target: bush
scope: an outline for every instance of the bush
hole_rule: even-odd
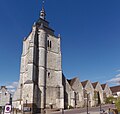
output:
[[[111,97],[107,97],[105,100],[105,103],[108,104],[116,103],[115,102],[116,100],[117,99],[112,96],[109,96]]]
[[[74,108],[70,105],[69,104],[68,109],[72,109]]]
[[[119,113],[120,111],[120,97],[116,100],[115,105],[117,109]]]

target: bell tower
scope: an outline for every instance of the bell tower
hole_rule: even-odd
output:
[[[49,23],[46,19],[46,15],[44,7],[44,3],[43,3],[39,18],[34,24],[32,27],[32,31],[30,32],[29,36],[24,39],[23,44],[23,49],[21,57],[21,58],[20,78],[18,87],[14,95],[13,99],[14,103],[13,102],[14,107],[19,107],[20,104],[22,110],[25,107],[30,107],[31,111],[31,113],[36,113],[40,111],[38,110],[42,110],[48,108],[55,108],[60,109],[64,108],[64,91],[62,83],[62,68],[61,51],[61,47],[60,40],[61,40],[60,36],[61,35],[57,36],[54,34],[54,30],[49,27]]]

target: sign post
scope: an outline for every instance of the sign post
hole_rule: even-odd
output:
[[[11,105],[8,104],[6,105],[5,106],[4,114],[11,114],[11,108],[12,110]]]

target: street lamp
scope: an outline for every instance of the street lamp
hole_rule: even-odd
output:
[[[88,108],[89,106],[89,97],[90,93],[89,92],[85,93],[87,94],[87,114],[89,114]]]
[[[74,92],[75,94],[75,109],[77,105],[77,101],[79,96],[78,97],[79,93],[78,92]]]
[[[86,98],[83,98],[87,100],[86,108],[87,114],[89,114],[88,108],[89,104],[89,97],[90,93],[88,92],[86,92],[88,91],[84,89],[84,97]]]
[[[101,108],[101,103],[100,94],[98,90],[97,94],[98,92],[98,103],[100,107],[100,113],[102,111]]]

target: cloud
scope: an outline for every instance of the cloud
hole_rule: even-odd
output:
[[[17,88],[18,84],[18,82],[14,82],[6,84],[8,86],[5,86],[9,89]]]
[[[107,83],[114,84],[116,85],[120,84],[120,69],[117,69],[116,71],[117,73],[113,78],[107,81]]]
[[[6,87],[11,94],[13,94],[17,88],[18,84],[18,82],[14,82],[6,84]]]
[[[114,84],[118,84],[116,85],[120,84],[120,74],[117,75],[113,78],[107,81],[107,83]]]
[[[117,72],[120,72],[120,69],[118,69]]]
[[[9,91],[10,93],[14,93],[15,91],[15,89],[10,89]]]
[[[16,88],[14,86],[10,85],[6,86],[7,89],[11,89]]]
[[[120,77],[120,74],[117,74],[116,77]]]

